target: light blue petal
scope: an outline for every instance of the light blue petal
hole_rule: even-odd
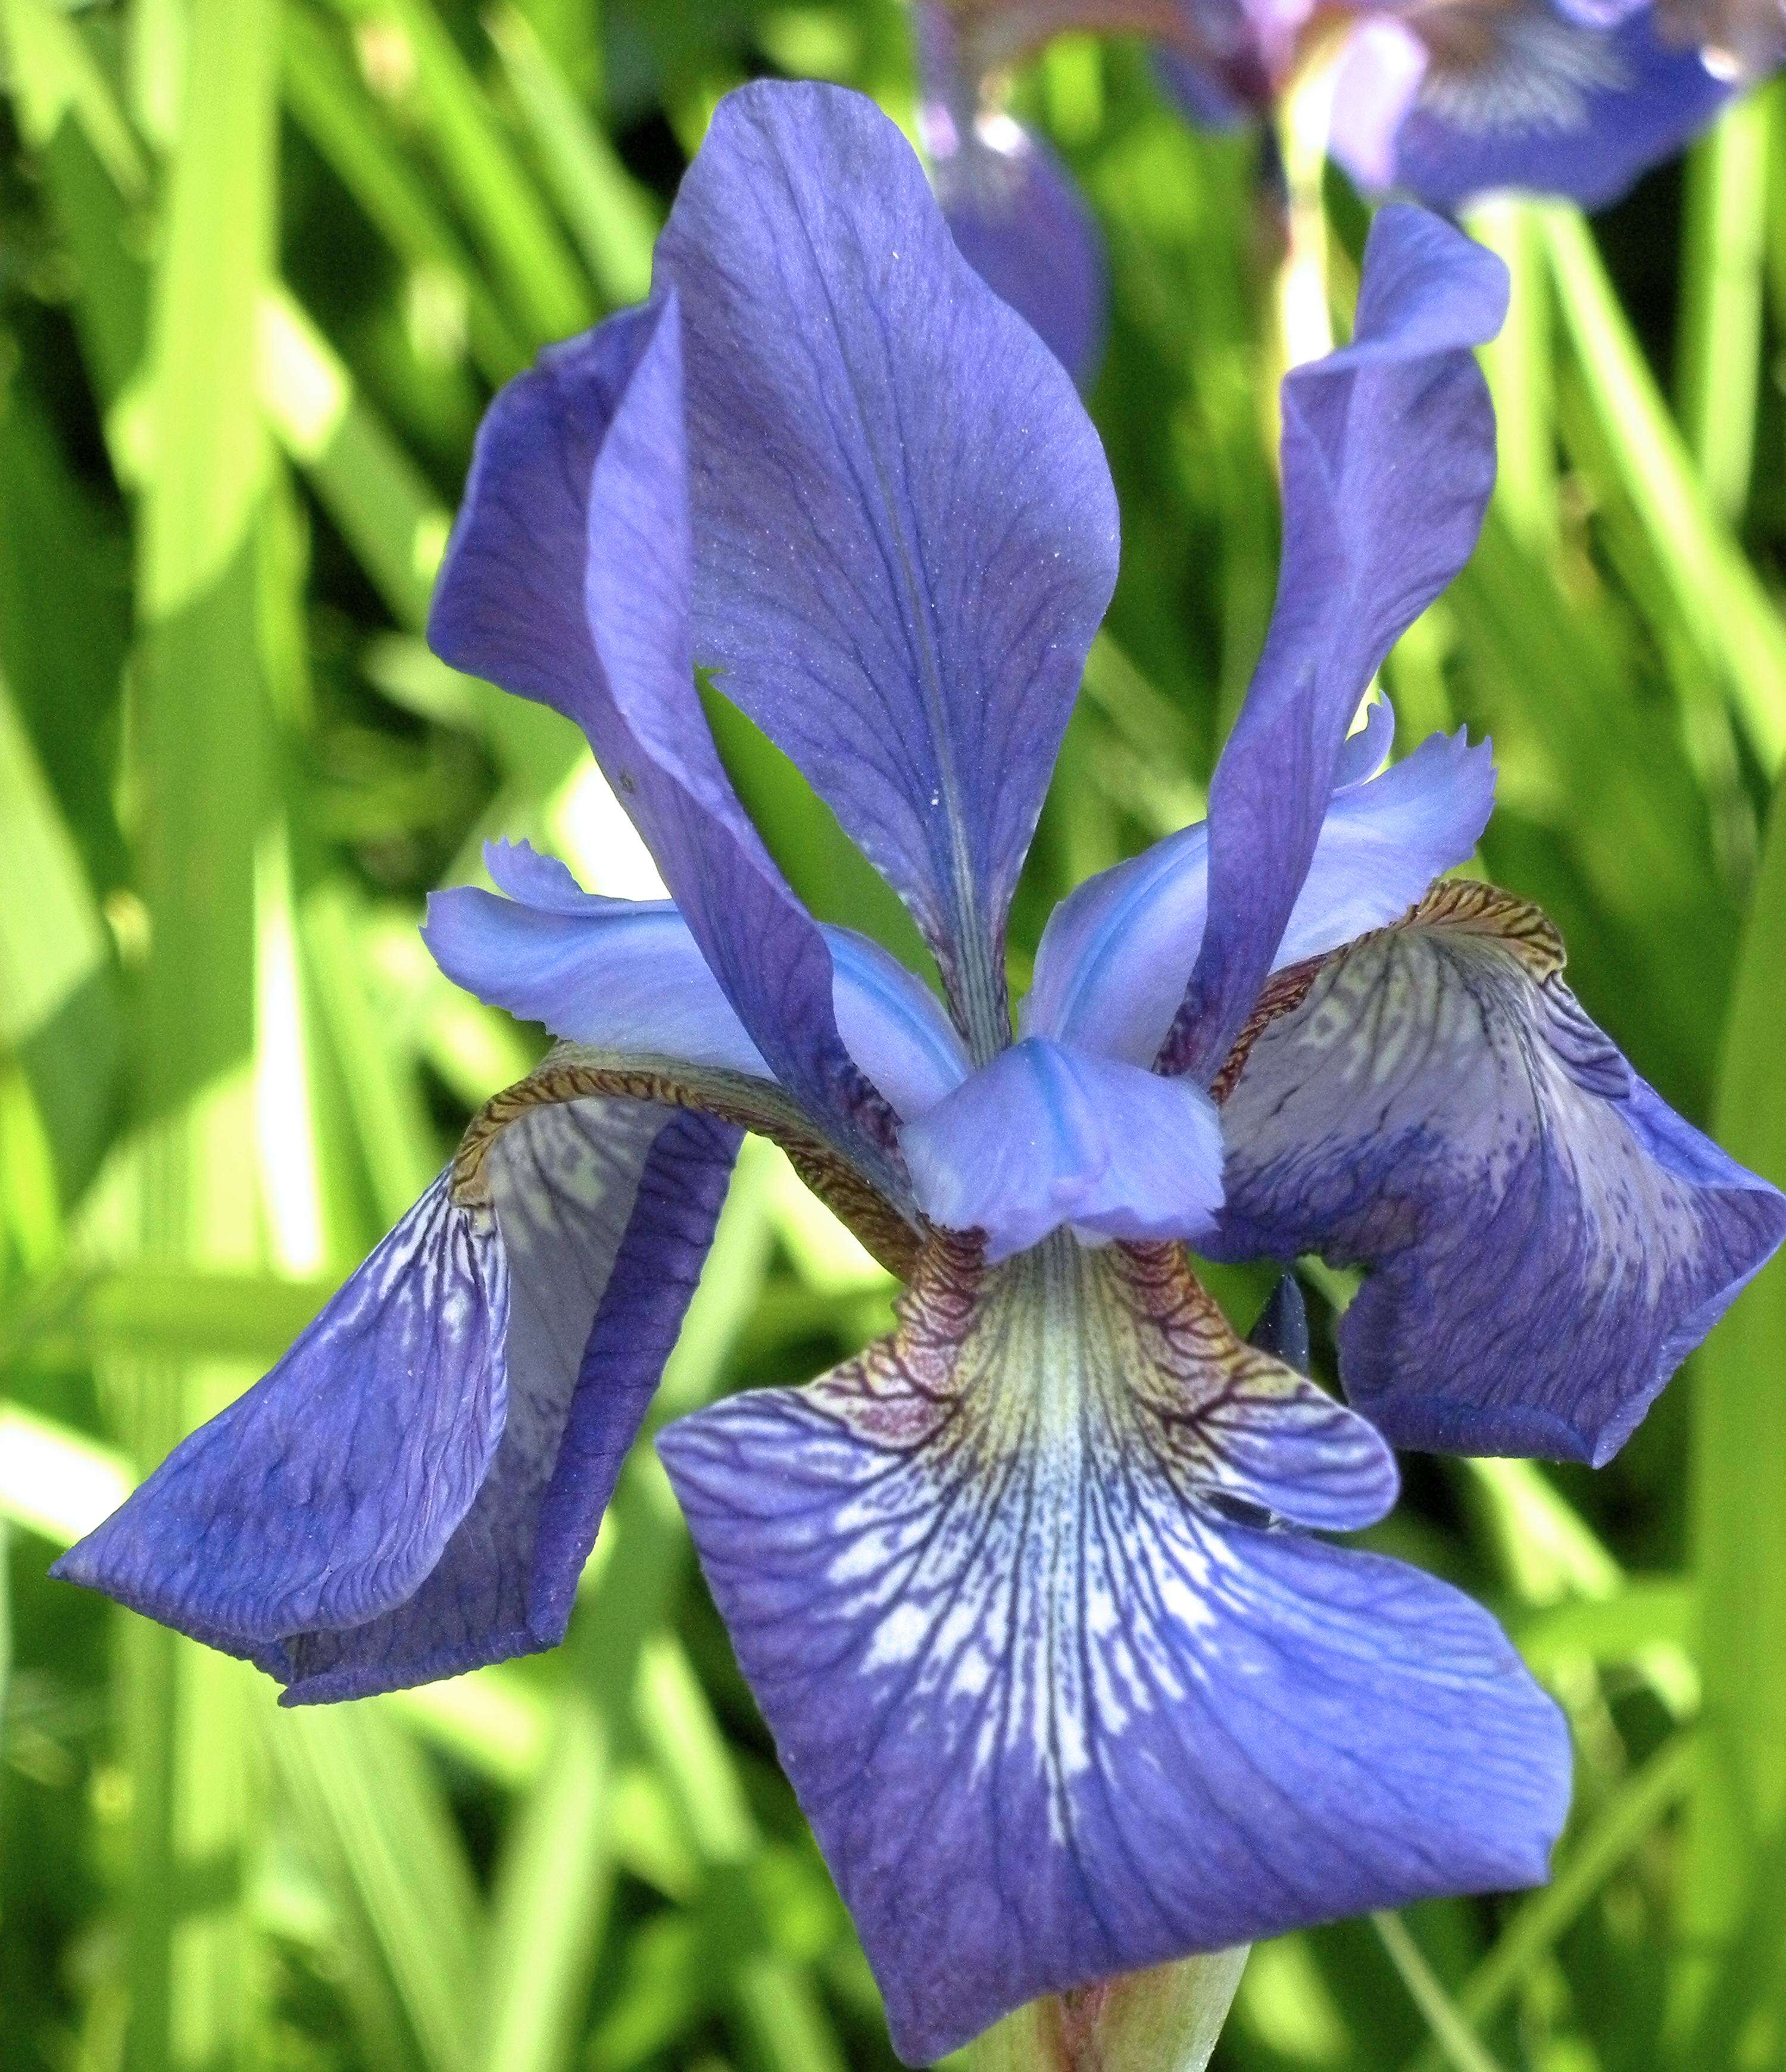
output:
[[[444,561],[429,620],[429,640],[445,660],[556,708],[581,726],[610,783],[636,823],[719,985],[778,1079],[867,1170],[884,1165],[890,1117],[849,1059],[836,1028],[828,959],[817,926],[794,896],[744,812],[722,766],[699,700],[690,645],[691,536],[680,319],[672,294],[552,350],[500,393],[480,429],[464,502]],[[541,873],[523,857],[515,866],[532,884]]]
[[[1714,74],[1691,38],[1669,35],[1663,10],[1644,5],[1601,27],[1543,0],[1527,0],[1481,18],[1493,31],[1486,55],[1472,70],[1431,64],[1410,109],[1390,134],[1386,151],[1358,153],[1345,125],[1336,137],[1340,151],[1354,154],[1361,179],[1395,186],[1450,210],[1484,192],[1505,189],[1567,195],[1591,208],[1614,201],[1650,166],[1673,154],[1712,121],[1732,95],[1730,79]],[[1769,68],[1780,61],[1781,31],[1777,10],[1755,9],[1758,21],[1773,13],[1749,58]],[[1361,75],[1340,88],[1350,94],[1365,91],[1369,72]]]
[[[607,899],[583,892],[567,868],[521,845],[490,855],[492,875],[516,895],[505,898],[472,888],[432,894],[425,936],[442,970],[466,990],[569,1041],[601,1050],[771,1078],[769,1067],[714,978],[690,931],[673,904]],[[898,1116],[914,1115],[935,1105],[967,1075],[966,1050],[937,1000],[920,980],[873,941],[847,929],[827,927],[836,1021],[848,1054]]]
[[[1203,938],[1208,900],[1207,823],[1198,823],[1080,886],[1051,915],[1038,949],[1033,987],[1021,1013],[1023,1028],[1139,1063],[1152,1063],[1172,1025]],[[1433,737],[1379,776],[1336,791],[1323,821],[1312,864],[1271,963],[1279,969],[1401,918],[1437,876],[1469,858],[1492,810],[1495,771],[1488,745],[1470,746],[1463,734]],[[1377,722],[1353,738],[1353,767],[1374,755],[1385,726]]]
[[[993,1260],[1027,1248],[1061,1225],[1129,1240],[1193,1238],[1210,1229],[1221,1198],[1221,1139],[1213,1104],[1194,1085],[1031,1037],[975,1073],[938,1106],[902,1126],[901,1137],[919,1206],[932,1222],[948,1230],[983,1231]]]
[[[991,104],[976,44],[936,0],[920,0],[913,10],[922,88],[917,117],[936,192],[957,245],[981,278],[1030,325],[1082,387],[1094,376],[1103,343],[1108,290],[1101,236],[1083,197],[1053,150],[1024,126]]]
[[[1435,217],[1401,204],[1379,211],[1367,242],[1354,336],[1345,348],[1291,371],[1283,383],[1284,545],[1271,627],[1248,695],[1210,783],[1209,922],[1164,1063],[1210,1082],[1251,1011],[1307,875],[1358,703],[1388,650],[1462,566],[1473,548],[1495,472],[1492,407],[1472,349],[1497,331],[1505,311],[1508,278],[1500,260]]]

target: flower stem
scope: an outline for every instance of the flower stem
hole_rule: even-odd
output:
[[[1102,1984],[1038,2000],[1016,2011],[970,2045],[961,2060],[967,2072],[1204,2072],[1234,1998],[1249,1951],[1245,1946],[1119,1976]]]

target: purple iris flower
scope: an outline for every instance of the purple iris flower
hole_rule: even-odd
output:
[[[1270,638],[1199,824],[1078,889],[1051,919],[1014,1030],[1005,982],[1005,916],[1119,554],[1115,502],[1098,440],[1059,363],[960,257],[912,152],[871,105],[836,88],[759,84],[723,104],[663,232],[650,303],[547,354],[491,407],[439,585],[431,635],[442,656],[573,717],[658,860],[670,902],[602,899],[525,846],[490,852],[498,890],[437,895],[427,939],[453,978],[558,1037],[544,1064],[480,1115],[451,1166],[263,1383],[188,1441],[60,1570],[270,1671],[295,1704],[384,1690],[552,1644],[708,1247],[740,1128],[766,1133],[907,1284],[893,1334],[809,1387],[746,1392],[670,1427],[659,1442],[716,1601],[880,1980],[901,2054],[926,2062],[1037,1996],[1365,1909],[1541,1880],[1568,1797],[1565,1727],[1486,1614],[1420,1572],[1320,1537],[1378,1519],[1398,1490],[1390,1441],[1603,1460],[1786,1230],[1786,1202],[1668,1111],[1573,1001],[1550,924],[1508,894],[1439,875],[1469,855],[1491,808],[1488,749],[1439,737],[1390,766],[1386,720],[1349,731],[1383,655],[1470,553],[1493,474],[1492,412],[1471,349],[1501,321],[1501,265],[1435,217],[1392,207],[1371,232],[1353,343],[1283,385],[1285,556]],[[739,807],[696,696],[696,664],[790,755],[908,905],[936,954],[947,1005],[867,939],[807,915]],[[1321,1253],[1368,1271],[1339,1334],[1348,1408],[1295,1369],[1286,1322],[1248,1346],[1197,1282],[1185,1246],[1228,1256]]]
[[[1778,0],[918,0],[920,121],[939,196],[964,252],[992,286],[1024,314],[1082,383],[1095,368],[1103,331],[1105,269],[1102,243],[1083,200],[1050,148],[1004,109],[1004,88],[1013,68],[1061,30],[1128,31],[1152,41],[1165,84],[1195,121],[1226,125],[1267,115],[1316,57],[1333,61],[1331,150],[1368,192],[1399,189],[1446,210],[1500,188],[1567,195],[1591,208],[1614,200],[1644,171],[1697,135],[1741,84],[1773,70],[1786,55],[1786,10]]]

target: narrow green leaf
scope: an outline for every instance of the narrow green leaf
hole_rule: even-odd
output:
[[[1705,1722],[1704,1762],[1694,1806],[1683,1914],[1686,1930],[1711,1965],[1738,1938],[1768,1838],[1786,1826],[1786,1260],[1776,1256],[1743,1294],[1697,1359],[1693,1491]],[[1786,788],[1776,796],[1726,1030],[1718,1112],[1718,1137],[1735,1156],[1778,1184],[1786,1184],[1786,1080],[1780,1071],[1780,974],[1786,969]],[[1777,2003],[1772,2013],[1776,2028],[1786,2017]]]
[[[445,269],[465,297],[469,342],[479,368],[492,383],[504,380],[526,364],[527,350],[447,213],[437,204],[424,178],[404,154],[343,50],[320,19],[301,6],[285,10],[284,71],[285,97],[294,117],[363,211],[398,253],[413,266]]]
[[[1552,297],[1536,224],[1528,205],[1517,198],[1502,197],[1478,205],[1469,215],[1471,232],[1499,254],[1509,268],[1511,291],[1508,317],[1501,333],[1483,349],[1483,362],[1494,399],[1499,461],[1495,495],[1511,526],[1531,550],[1547,557],[1556,554],[1560,532],[1554,396]]]
[[[1777,94],[1763,91],[1735,101],[1695,147],[1689,158],[1678,361],[1679,416],[1711,506],[1728,524],[1739,524],[1747,503],[1754,458],[1757,407],[1762,369],[1763,280],[1769,166],[1780,102]]]
[[[254,388],[256,312],[273,267],[276,102],[273,10],[233,0],[194,0],[185,39],[187,76],[170,170],[154,297],[149,468],[141,508],[138,600],[143,627],[133,781],[152,944],[137,1032],[146,1131],[141,1168],[143,1246],[148,1256],[211,1268],[254,1257],[259,1222],[251,1071],[255,1048],[257,867],[269,813],[269,713],[260,656],[259,519],[271,459]],[[242,2062],[257,2020],[259,1967],[241,1892],[251,1844],[246,1671],[144,1622],[129,1622],[122,1730],[132,1774],[131,2057],[142,2072]],[[198,1420],[253,1377],[233,1368],[144,1366],[133,1374],[133,1451],[146,1470]]]
[[[1380,1912],[1371,1916],[1377,1934],[1409,1994],[1427,2024],[1443,2062],[1456,2072],[1501,2072],[1498,2066],[1476,2037],[1398,1916]]]
[[[401,1732],[375,1706],[305,1708],[275,1714],[265,1721],[276,1769],[303,1824],[311,1852],[339,1895],[347,1918],[342,1951],[358,1975],[362,2005],[379,2009],[378,2029],[400,2037],[404,2059],[428,2072],[460,2072],[469,2065],[481,1926],[479,1906],[466,1856],[438,1785]]]
[[[92,1176],[109,1133],[116,1094],[120,1043],[110,943],[80,857],[10,697],[6,678],[0,674],[0,1054],[16,1058],[31,1087],[65,1198],[72,1198]],[[6,586],[0,582],[0,659],[8,648]],[[0,470],[6,462],[3,424],[0,421]],[[6,528],[0,517],[0,548]]]
[[[652,249],[659,224],[658,205],[628,173],[601,129],[589,115],[532,26],[519,10],[511,6],[496,10],[490,20],[491,33],[534,145],[552,196],[573,234],[592,278],[610,307],[642,301],[649,291]]]
[[[1525,1901],[1455,1998],[1455,2017],[1472,2032],[1487,2024],[1524,1985],[1609,1879],[1685,1797],[1693,1781],[1698,1749],[1692,1736],[1679,1734],[1665,1744],[1642,1769],[1624,1779],[1570,1848],[1549,1885]],[[1446,2063],[1457,2064],[1436,2038],[1417,2058],[1410,2072],[1440,2072]]]
[[[597,312],[579,269],[492,111],[481,84],[437,12],[424,0],[335,0],[350,20],[392,28],[403,39],[413,62],[417,88],[437,163],[515,304],[519,319],[536,345],[585,329]]]
[[[1758,759],[1771,775],[1786,755],[1786,625],[1716,513],[1619,303],[1587,224],[1578,211],[1554,203],[1537,211],[1565,321],[1602,438],[1617,463],[1624,488],[1648,532],[1675,607],[1702,653],[1718,668],[1726,696]]]

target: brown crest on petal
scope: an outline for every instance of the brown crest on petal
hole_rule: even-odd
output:
[[[1212,1098],[1220,1105],[1230,1096],[1259,1037],[1271,1023],[1302,1005],[1321,970],[1383,934],[1417,928],[1432,928],[1492,938],[1513,953],[1534,981],[1542,984],[1562,971],[1567,957],[1559,931],[1540,908],[1492,885],[1472,879],[1445,879],[1435,883],[1418,903],[1386,929],[1372,931],[1339,948],[1287,967],[1271,976],[1210,1087]]]
[[[782,1147],[804,1182],[831,1209],[878,1261],[901,1279],[909,1278],[918,1252],[919,1234],[897,1207],[840,1150],[815,1131],[803,1111],[779,1087],[745,1073],[688,1065],[675,1060],[622,1057],[561,1043],[530,1075],[487,1101],[469,1124],[452,1164],[453,1198],[466,1206],[488,1202],[489,1190],[484,1168],[491,1146],[507,1125],[537,1105],[593,1098],[630,1100],[704,1113],[765,1137]]]

